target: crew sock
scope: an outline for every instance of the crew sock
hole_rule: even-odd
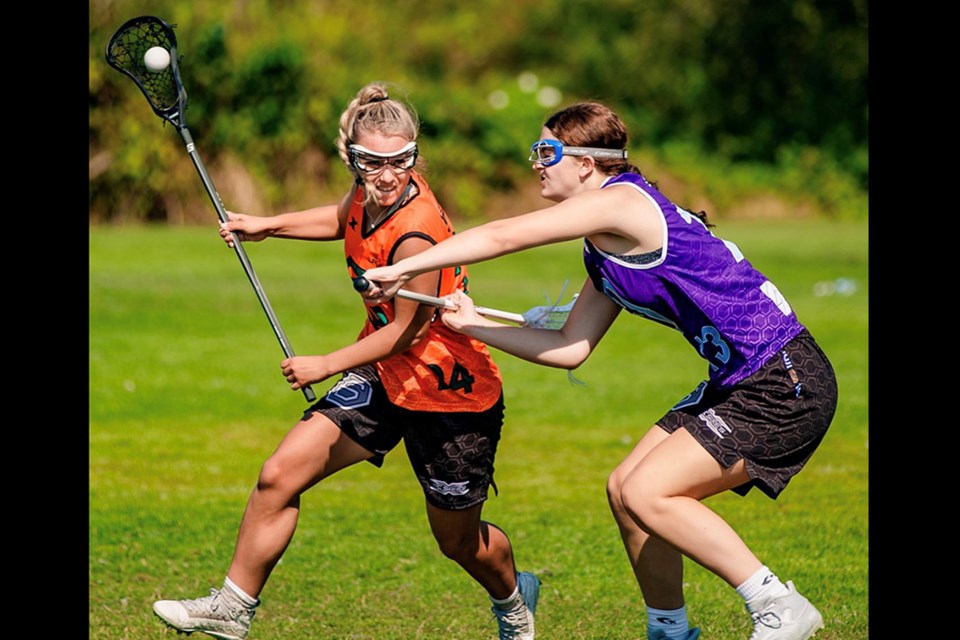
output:
[[[496,599],[491,596],[491,600],[498,610],[507,610],[512,609],[519,600],[520,599],[519,586],[517,586],[512,594],[505,599],[500,600]]]
[[[228,591],[238,599],[245,606],[250,609],[257,607],[260,603],[260,600],[249,595],[227,577],[224,579],[224,590]]]
[[[768,567],[764,565],[736,589],[739,595],[747,602],[753,601],[762,598],[768,598],[786,595],[788,591],[785,585],[781,581]]]
[[[678,609],[664,610],[650,607],[646,607],[647,617],[647,630],[648,636],[652,636],[655,631],[660,630],[664,632],[667,638],[686,638],[689,630],[685,605]]]

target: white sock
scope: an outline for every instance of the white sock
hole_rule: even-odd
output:
[[[494,605],[501,610],[507,610],[512,608],[515,606],[516,602],[520,600],[519,586],[517,586],[512,594],[505,599],[501,600],[496,599],[491,596],[490,598]]]
[[[663,610],[650,607],[646,607],[647,617],[647,631],[649,637],[656,630],[662,630],[668,638],[686,638],[689,631],[685,605],[679,609],[669,610]]]
[[[784,584],[780,580],[768,567],[764,565],[736,589],[739,595],[747,602],[754,600],[761,597],[775,597],[786,595],[788,591]]]
[[[224,588],[233,593],[243,604],[249,608],[254,608],[260,604],[260,600],[249,595],[227,577],[224,579]]]

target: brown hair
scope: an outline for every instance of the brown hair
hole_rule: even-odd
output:
[[[625,125],[618,115],[605,105],[594,102],[584,102],[569,106],[551,115],[544,124],[565,145],[617,149],[626,149],[628,135]],[[617,175],[628,172],[641,173],[637,167],[625,159],[612,159],[594,158],[595,163],[601,172],[610,175]]]
[[[566,107],[552,114],[544,124],[562,143],[571,146],[595,147],[614,149],[626,149],[628,140],[627,128],[621,118],[611,109],[605,105],[597,102],[581,102]],[[619,175],[623,173],[641,173],[638,167],[625,159],[615,159],[593,158],[598,170],[607,175]],[[694,213],[706,224],[710,226],[705,210]],[[650,180],[651,184],[656,185],[654,181]]]

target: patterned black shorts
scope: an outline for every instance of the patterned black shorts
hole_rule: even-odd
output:
[[[304,418],[309,418],[312,413],[320,413],[329,419],[351,438],[374,454],[368,461],[378,467],[382,466],[385,455],[403,440],[413,469],[429,502],[439,508],[449,510],[467,509],[486,500],[489,486],[493,485],[494,461],[503,422],[504,404],[502,395],[490,409],[482,412],[435,412],[413,411],[399,407],[389,401],[374,366],[365,366],[345,373],[339,382],[328,391],[326,395],[304,412]]]
[[[774,500],[782,492],[791,478],[802,469],[822,440],[834,416],[838,399],[837,381],[832,366],[812,336],[805,329],[776,355],[769,359],[760,370],[732,387],[720,388],[705,381],[656,423],[670,433],[681,427],[686,428],[725,469],[743,458],[751,481],[733,490],[740,495],[746,495],[754,485]]]

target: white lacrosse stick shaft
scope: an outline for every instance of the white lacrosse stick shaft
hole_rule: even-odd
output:
[[[401,289],[397,291],[396,296],[430,305],[452,310],[457,308],[452,302],[446,299],[427,295]],[[475,305],[475,310],[483,316],[501,319],[523,325],[527,322],[523,315],[516,313],[498,310]]]

